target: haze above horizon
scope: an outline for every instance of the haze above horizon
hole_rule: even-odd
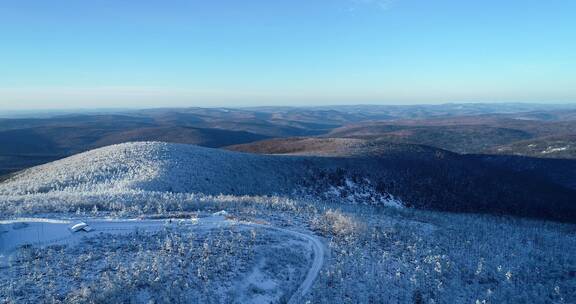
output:
[[[576,2],[567,0],[549,1],[506,1],[338,0],[244,1],[222,0],[203,1],[171,0],[164,1],[136,0],[118,1],[21,0],[0,2],[0,110],[87,108],[147,107],[375,104],[418,104],[456,102],[522,102],[559,103],[576,102]]]

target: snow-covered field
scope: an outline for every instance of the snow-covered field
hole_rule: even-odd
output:
[[[463,215],[407,210],[377,210],[367,207],[358,207],[329,215],[327,220],[333,227],[319,229],[329,240],[328,248],[331,255],[310,298],[312,303],[576,303],[576,226],[487,216]],[[328,287],[334,292],[328,293],[322,290]],[[341,227],[356,227],[347,230]]]
[[[105,219],[98,218],[80,219],[71,218],[65,219],[43,218],[19,218],[11,220],[0,220],[0,230],[2,234],[2,238],[0,238],[0,265],[6,265],[11,253],[21,246],[31,245],[38,247],[44,247],[54,245],[75,245],[84,237],[97,235],[101,233],[114,234],[125,234],[137,231],[142,231],[151,232],[160,230],[170,227],[180,227],[184,225],[196,225],[195,228],[208,229],[229,226],[233,222],[225,221],[222,217],[214,216],[199,219],[195,218],[183,220],[179,219]],[[79,223],[86,223],[90,229],[89,233],[82,231],[73,232],[72,227]]]
[[[393,196],[377,197],[369,180],[345,178],[338,184],[291,197],[301,160],[242,154],[188,146],[157,143],[139,143],[107,147],[22,172],[0,186],[0,303],[350,303],[576,303],[576,225],[489,216],[448,214],[407,209]],[[70,227],[81,221],[87,223],[92,231],[71,233]]]
[[[231,303],[382,303],[551,303],[574,303],[576,299],[576,227],[571,225],[508,219],[486,216],[456,215],[391,208],[385,209],[363,206],[338,210],[336,206],[294,202],[293,209],[284,204],[231,204],[230,220],[218,217],[179,216],[173,219],[93,219],[81,217],[95,229],[89,233],[80,232],[71,239],[61,239],[59,234],[45,234],[40,226],[59,225],[64,236],[71,236],[67,228],[78,220],[74,215],[64,216],[65,222],[48,223],[26,219],[29,226],[13,228],[14,222],[0,225],[5,232],[0,238],[23,229],[29,229],[28,239],[34,244],[38,234],[49,241],[44,243],[21,247],[9,254],[8,263],[0,270],[0,297],[9,303],[34,302],[47,299],[56,302],[99,302],[111,299],[144,303],[153,298],[158,303],[176,302]]]
[[[0,238],[0,268],[4,269],[0,277],[0,295],[4,301],[24,302],[51,300],[67,302],[71,301],[156,302],[188,301],[215,302],[266,303],[277,302],[300,303],[303,296],[308,293],[323,264],[325,246],[314,236],[268,225],[237,221],[226,217],[221,212],[211,216],[187,219],[101,219],[93,218],[88,220],[72,219],[60,220],[36,218],[25,218],[0,222],[2,234]],[[113,286],[103,286],[102,280],[111,279],[101,274],[109,270],[111,264],[130,270],[126,281]],[[70,230],[74,223],[86,223],[90,228],[90,232]],[[190,290],[177,290],[176,294],[169,295],[170,291],[187,286]],[[153,271],[147,274],[130,276],[132,272],[144,272]],[[163,255],[164,261],[158,262],[155,255]],[[176,288],[173,283],[173,278],[181,281]],[[118,276],[115,268],[109,276]],[[22,279],[15,283],[14,278]],[[152,264],[146,265],[146,259]],[[154,263],[163,263],[160,267]]]

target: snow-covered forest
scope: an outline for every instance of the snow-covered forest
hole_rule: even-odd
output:
[[[78,246],[54,245],[43,248],[23,247],[11,258],[1,275],[0,286],[3,301],[10,303],[30,302],[101,303],[151,302],[160,303],[218,303],[235,301],[240,302],[281,302],[286,300],[302,280],[308,265],[308,252],[299,240],[287,235],[262,229],[241,227],[214,229],[199,232],[192,228],[181,225],[174,227],[169,227],[153,233],[138,231],[124,235],[105,234],[84,239]]]
[[[171,149],[157,155],[158,144],[139,144],[136,150],[127,145],[94,151],[23,172],[0,185],[0,245],[6,248],[9,235],[32,229],[29,218],[47,218],[72,223],[83,221],[94,227],[93,231],[74,234],[74,241],[47,242],[22,246],[13,251],[0,251],[0,302],[5,303],[49,302],[54,303],[93,303],[116,302],[155,303],[502,303],[575,303],[576,297],[576,225],[490,215],[445,213],[406,208],[401,200],[378,190],[372,181],[343,173],[337,178],[326,174],[315,184],[293,183],[282,176],[269,179],[257,166],[263,162],[250,163],[250,155],[225,152],[221,155],[201,154],[179,156]],[[169,223],[153,230],[136,228],[113,234],[97,224],[102,219],[130,223],[153,219]],[[216,194],[232,187],[259,187],[264,179],[268,183],[261,186],[279,189],[278,185],[299,186],[298,191],[261,194],[246,188],[234,194]],[[216,161],[229,154],[246,167],[243,172],[229,172]],[[202,221],[217,216],[227,225],[203,227]],[[310,246],[317,241],[324,248],[319,251]],[[269,157],[274,166],[277,159]]]

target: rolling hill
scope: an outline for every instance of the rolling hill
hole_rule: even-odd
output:
[[[353,127],[346,127],[336,130],[325,136],[328,137],[341,137],[362,138],[383,140],[391,142],[419,144],[432,146],[460,153],[476,153],[498,145],[506,144],[517,141],[527,139],[532,137],[529,133],[519,130],[479,125],[433,126],[412,126],[390,125],[369,125],[371,126]]]
[[[511,155],[510,151],[499,154],[490,153],[482,154],[458,154],[424,145],[395,143],[381,138],[355,138],[303,137],[301,138],[271,139],[245,144],[229,146],[225,149],[249,153],[264,154],[295,155],[334,157],[379,158],[388,160],[397,159],[404,161],[411,159],[418,161],[424,159],[432,160],[441,158],[453,161],[467,162],[471,164],[482,163],[491,167],[519,173],[523,175],[529,175],[531,179],[542,180],[576,190],[576,161],[568,157],[564,159],[556,159],[552,156],[547,158],[520,155]],[[560,138],[570,138],[568,135]]]
[[[96,141],[90,148],[94,148],[129,142],[156,141],[198,145],[208,147],[219,147],[256,141],[268,138],[267,136],[241,131],[235,131],[219,129],[210,129],[186,127],[153,127],[149,128],[141,128],[112,134],[104,137]]]
[[[144,124],[137,127],[132,125],[124,126],[121,121],[117,124],[94,124],[89,123],[68,125],[64,122],[60,125],[26,128],[0,131],[0,175],[6,174],[92,149],[109,145],[135,141],[159,141],[175,143],[193,144],[210,147],[219,147],[250,142],[269,138],[266,136],[247,132],[219,129],[166,126],[157,126]]]
[[[357,153],[351,157],[279,156],[250,154],[206,148],[190,145],[146,142],[115,145],[93,150],[51,163],[19,172],[0,184],[0,207],[5,215],[23,208],[37,208],[46,212],[54,208],[68,208],[73,211],[79,205],[99,205],[102,210],[120,208],[123,203],[132,204],[141,199],[158,201],[157,194],[197,193],[205,195],[279,195],[287,197],[305,197],[309,199],[335,201],[347,204],[368,204],[383,205],[399,201],[406,207],[442,211],[504,214],[567,221],[575,221],[576,207],[573,202],[576,192],[565,187],[523,174],[491,166],[479,161],[472,161],[456,154],[428,147],[405,145],[376,146],[366,151],[379,151],[374,155]]]
[[[378,139],[392,142],[428,145],[460,153],[478,153],[491,152],[499,147],[544,137],[573,134],[576,127],[576,121],[546,121],[502,118],[490,115],[486,116],[456,117],[437,119],[415,120],[405,120],[382,122],[366,122],[348,125],[335,129],[322,137],[336,137]]]
[[[13,118],[0,118],[0,175],[6,174],[106,145],[135,141],[159,141],[217,147],[247,143],[268,138],[305,137],[318,136],[384,140],[392,142],[428,145],[460,153],[484,153],[494,148],[540,137],[573,133],[575,128],[576,110],[569,105],[499,104],[446,104],[442,105],[383,106],[373,105],[302,107],[201,108],[175,108],[136,110],[101,111],[70,113],[41,113],[29,116],[12,114]]]
[[[570,134],[566,135],[561,135],[542,137],[529,140],[515,142],[511,144],[495,147],[486,152],[504,155],[514,155],[534,157],[545,158],[568,159],[576,159],[576,134]]]
[[[450,158],[454,159],[458,155],[447,151],[423,145],[395,143],[384,140],[378,140],[358,138],[339,138],[317,137],[302,137],[298,138],[285,138],[264,140],[246,144],[234,145],[225,148],[229,150],[249,153],[264,154],[313,156],[355,158],[361,158],[372,159],[377,158],[390,160],[392,159],[413,160],[420,161],[425,160],[432,161],[446,158]]]

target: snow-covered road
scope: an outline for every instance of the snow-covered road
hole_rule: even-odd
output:
[[[0,265],[6,262],[11,253],[21,246],[25,245],[29,245],[41,247],[52,245],[62,244],[73,245],[81,240],[85,235],[89,237],[98,235],[100,233],[125,234],[133,232],[139,229],[147,231],[154,231],[170,225],[176,225],[183,222],[168,220],[114,220],[100,219],[78,220],[62,220],[35,218],[20,219],[5,221],[0,221]],[[82,231],[74,233],[69,229],[75,224],[81,222],[86,222],[94,230],[89,233]],[[218,224],[212,219],[202,221],[203,227]],[[187,224],[195,224],[188,219]]]
[[[301,303],[304,297],[311,289],[324,263],[325,247],[319,239],[312,235],[267,225],[250,222],[240,222],[227,219],[221,215],[215,215],[208,217],[184,220],[180,219],[145,220],[129,219],[98,219],[84,220],[94,231],[87,233],[82,231],[74,233],[69,229],[80,220],[66,220],[31,218],[20,219],[5,221],[0,221],[0,266],[7,265],[10,256],[17,248],[23,245],[42,246],[40,247],[59,244],[65,244],[72,245],[78,242],[85,236],[95,236],[100,233],[126,234],[137,230],[148,231],[155,231],[166,227],[182,225],[193,225],[199,229],[208,229],[238,225],[271,230],[291,235],[308,243],[313,254],[313,260],[304,280],[287,302],[291,304]]]
[[[307,274],[305,279],[297,290],[293,295],[288,302],[288,304],[302,303],[303,298],[309,291],[312,287],[324,263],[324,258],[325,254],[324,247],[320,240],[310,235],[299,233],[294,232],[286,230],[286,232],[296,234],[308,240],[312,247],[314,254],[312,265]]]
[[[243,224],[278,231],[295,236],[296,238],[300,238],[306,240],[310,244],[313,255],[312,265],[308,271],[305,279],[287,303],[290,304],[302,303],[303,298],[310,290],[319,274],[324,263],[325,253],[325,248],[323,244],[319,239],[312,235],[281,228],[248,222]]]

